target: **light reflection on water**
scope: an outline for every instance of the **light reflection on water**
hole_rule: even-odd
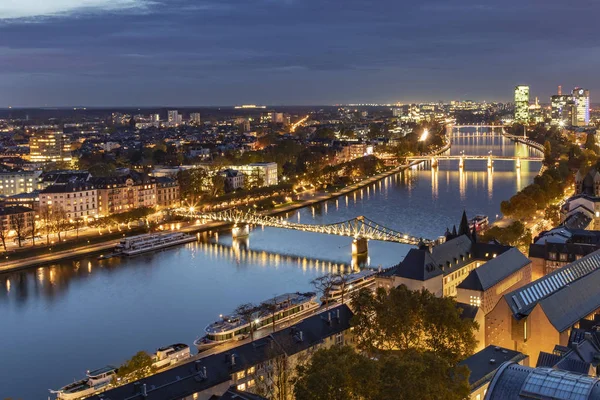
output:
[[[57,388],[83,375],[85,370],[109,364],[118,364],[139,350],[153,351],[161,346],[177,342],[191,343],[214,318],[245,302],[257,302],[284,292],[311,290],[310,280],[326,272],[353,269],[361,261],[351,259],[351,238],[260,227],[252,230],[248,240],[233,240],[229,234],[223,233],[201,243],[193,243],[166,251],[125,260],[113,259],[102,261],[90,258],[0,275],[0,338],[5,344],[0,362],[0,396],[29,399],[46,398],[48,388]],[[361,215],[392,229],[427,238],[435,238],[458,222],[464,208],[471,214],[488,214],[492,220],[499,211],[499,204],[533,180],[541,164],[523,161],[520,171],[515,172],[514,162],[495,161],[493,169],[488,169],[483,161],[470,161],[461,172],[456,161],[441,161],[434,171],[428,162],[337,199],[289,213],[291,220],[309,224],[327,224],[351,219]],[[450,154],[485,154],[491,149],[494,154],[526,156],[529,149],[498,137],[473,138],[455,138]],[[370,241],[368,263],[373,267],[388,267],[400,261],[410,247],[394,243]]]

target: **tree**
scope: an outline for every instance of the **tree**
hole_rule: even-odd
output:
[[[65,231],[68,227],[69,221],[66,212],[62,206],[59,205],[55,207],[52,207],[51,212],[51,216],[53,231],[57,233],[59,243],[61,240],[61,232]]]
[[[147,376],[155,371],[155,367],[152,366],[153,360],[151,356],[144,351],[140,351],[128,360],[126,361],[119,367],[115,378],[120,378],[126,382],[136,381]]]
[[[315,288],[318,292],[322,293],[325,298],[325,304],[327,307],[329,300],[328,295],[332,288],[335,284],[335,276],[331,274],[327,274],[320,277],[315,278],[310,282]]]
[[[551,222],[551,226],[557,226],[560,222],[560,206],[555,204],[547,207],[545,211],[545,219],[546,219]]]
[[[550,164],[553,162],[554,158],[552,152],[552,147],[550,141],[546,140],[544,143],[544,161],[546,164]]]
[[[388,292],[381,287],[374,293],[368,290],[361,290],[352,295],[352,303],[355,313],[351,323],[355,328],[355,337],[359,349],[372,353],[384,350],[409,350],[430,351],[443,358],[451,365],[471,355],[476,345],[476,340],[473,333],[477,326],[476,322],[460,318],[460,311],[452,297],[437,297],[425,289],[418,291],[411,291],[404,284]]]
[[[50,241],[49,240],[49,236],[52,231],[52,213],[50,207],[46,205],[44,205],[40,207],[39,213],[41,221],[43,221],[46,235],[47,243],[45,244],[49,245]]]
[[[27,218],[25,213],[19,213],[12,215],[11,222],[11,229],[15,231],[15,237],[18,243],[19,248],[22,247],[22,242],[26,239],[27,233]]]
[[[6,246],[6,240],[8,236],[8,234],[10,230],[10,226],[4,218],[4,216],[0,216],[0,240],[4,249],[5,253],[7,249]]]
[[[378,382],[376,361],[357,353],[350,346],[335,346],[329,349],[321,349],[314,353],[307,365],[300,365],[297,369],[298,376],[294,381],[294,392],[296,400],[332,400],[375,399]]]
[[[234,313],[242,317],[240,318],[249,324],[249,330],[251,341],[254,341],[254,331],[256,327],[255,320],[262,317],[262,311],[260,307],[254,304],[250,303],[246,303],[237,307]]]
[[[212,177],[211,182],[211,188],[210,195],[213,197],[217,197],[223,195],[225,190],[225,177],[219,174],[216,174]]]

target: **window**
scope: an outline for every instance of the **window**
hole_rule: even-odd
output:
[[[560,261],[567,261],[568,257],[568,254],[564,253],[561,253],[559,257],[560,257]]]
[[[244,382],[243,384],[237,385],[237,390],[241,391],[245,391],[246,387],[246,385]]]
[[[250,367],[247,371],[247,375],[250,375],[255,373],[255,367],[253,366],[254,367]]]
[[[238,379],[243,379],[245,376],[245,371],[241,371],[237,373],[237,379],[240,380]]]
[[[552,260],[556,260],[557,258],[557,253],[553,252],[550,252],[549,255],[549,259]]]
[[[479,394],[476,395],[476,400],[481,400],[481,395]]]
[[[255,380],[253,379],[247,382],[247,387],[250,388],[254,386],[255,384]]]

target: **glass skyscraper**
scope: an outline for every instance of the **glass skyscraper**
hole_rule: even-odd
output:
[[[515,94],[514,98],[515,106],[515,121],[524,123],[529,121],[529,86],[521,85],[515,87]]]
[[[572,93],[574,105],[575,109],[572,116],[572,125],[577,126],[586,126],[589,124],[590,116],[589,108],[590,102],[590,97],[589,90],[584,89],[580,88],[575,88]]]

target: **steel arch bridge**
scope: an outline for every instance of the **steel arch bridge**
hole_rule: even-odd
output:
[[[363,216],[360,216],[353,219],[335,223],[322,225],[308,224],[303,224],[291,222],[281,217],[261,215],[253,212],[232,209],[218,212],[191,212],[183,210],[178,211],[177,214],[189,217],[206,220],[228,222],[236,225],[250,225],[271,227],[318,233],[374,240],[400,243],[414,245],[421,243],[428,244],[433,243],[433,241],[409,235],[383,226]]]

